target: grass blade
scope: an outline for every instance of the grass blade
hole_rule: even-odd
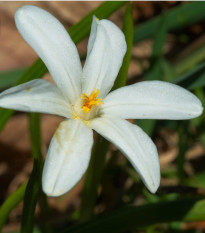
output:
[[[37,200],[40,187],[40,182],[41,174],[39,164],[37,160],[38,159],[34,159],[34,166],[25,192],[24,202],[22,218],[21,223],[21,233],[26,233],[31,232],[33,231],[34,221],[34,216]]]
[[[199,45],[195,50],[190,52],[189,54],[179,60],[177,59],[175,63],[173,65],[174,72],[178,75],[180,75],[186,72],[191,70],[192,69],[198,64],[202,62],[204,62],[205,58],[205,44],[201,44],[203,45]]]
[[[84,185],[82,197],[82,202],[80,212],[80,218],[81,222],[85,221],[89,219],[93,216],[94,212],[94,208],[97,196],[97,188],[100,182],[102,175],[106,157],[106,154],[110,143],[99,135],[96,141],[95,142],[89,166],[87,171],[85,180]]]
[[[160,61],[163,55],[163,48],[165,40],[166,32],[166,15],[162,15],[162,17],[157,28],[157,32],[159,32],[154,36],[154,40],[152,54],[150,61],[150,67],[148,71],[147,71],[145,75],[147,80],[150,80],[161,79],[161,72]]]
[[[139,206],[130,206],[124,207],[118,210],[111,213],[97,216],[93,220],[77,226],[66,229],[60,233],[105,233],[118,233],[135,228],[141,228],[147,226],[153,225],[153,224],[176,221],[198,221],[205,220],[205,199],[193,198],[188,199],[181,199],[173,201],[169,201],[156,203]]]
[[[23,212],[22,216],[21,229],[21,233],[26,233],[31,232],[33,231],[34,221],[34,215],[37,201],[39,192],[40,191],[41,183],[42,164],[41,145],[41,136],[40,131],[41,133],[40,124],[40,114],[31,113],[30,115],[29,113],[30,130],[30,134],[32,149],[32,155],[34,159],[34,163],[32,172],[26,189],[24,200]]]
[[[116,77],[115,83],[113,89],[116,89],[121,87],[125,85],[126,83],[127,78],[128,70],[130,64],[131,54],[133,43],[133,39],[134,29],[132,15],[132,6],[133,5],[129,4],[126,9],[124,18],[123,27],[123,33],[124,33],[127,46],[127,51],[124,57],[123,64],[124,65],[122,65],[117,78]]]
[[[18,189],[7,198],[1,206],[0,209],[0,232],[2,232],[2,229],[5,224],[8,217],[11,211],[23,200],[25,192],[27,185],[27,180],[25,183],[21,185]]]
[[[187,89],[192,90],[196,88],[205,86],[205,63],[203,62],[204,63],[200,64],[196,67],[190,71],[185,73],[185,74],[178,77],[174,82],[176,84],[182,86]]]
[[[20,77],[25,72],[26,68],[22,68],[20,69],[5,71],[0,73],[0,89],[3,89],[1,90],[8,88],[16,83]]]
[[[189,2],[189,3],[181,5],[165,12],[166,16],[166,31],[177,30],[185,27],[196,22],[200,21],[205,19],[204,10],[205,12],[205,2]],[[163,18],[163,12],[162,14],[152,19],[147,22],[140,25],[135,28],[134,33],[134,43],[136,43],[140,41],[154,36],[157,32],[157,28],[161,19]]]
[[[184,168],[185,158],[185,154],[188,149],[187,146],[188,142],[187,144],[189,134],[188,131],[189,125],[189,121],[182,121],[179,126],[178,129],[179,143],[178,147],[179,149],[177,157],[177,167],[178,177],[180,184],[184,184],[185,180],[185,173]]]

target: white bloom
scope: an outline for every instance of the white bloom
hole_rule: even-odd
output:
[[[37,53],[46,65],[57,86],[47,81],[39,79],[5,90],[0,96],[0,107],[24,111],[48,113],[62,116],[66,118],[60,125],[52,138],[46,159],[43,172],[43,191],[51,196],[58,196],[70,190],[80,179],[88,167],[93,141],[93,129],[117,146],[132,164],[149,190],[154,193],[158,188],[160,181],[160,172],[157,149],[149,137],[137,126],[128,122],[124,119],[189,119],[199,116],[202,112],[202,107],[200,102],[193,94],[178,86],[160,81],[151,81],[143,82],[121,88],[108,94],[112,87],[121,66],[126,49],[126,43],[123,33],[111,21],[93,19],[91,32],[88,44],[87,58],[83,70],[76,47],[66,31],[59,21],[47,12],[35,6],[24,6],[16,12],[15,19],[17,27],[22,36]]]

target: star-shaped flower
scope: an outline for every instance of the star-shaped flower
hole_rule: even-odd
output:
[[[193,94],[178,86],[169,83],[158,81],[146,81],[123,87],[109,93],[121,66],[126,50],[126,44],[124,36],[118,27],[108,20],[98,20],[94,16],[88,45],[86,61],[82,70],[80,59],[75,45],[64,28],[57,19],[47,12],[35,6],[25,6],[17,10],[15,17],[16,26],[22,36],[37,53],[46,65],[56,85],[41,79],[34,80],[7,90],[0,94],[0,106],[22,111],[46,113],[58,115],[65,117],[54,134],[50,144],[43,171],[42,183],[44,192],[51,196],[59,196],[71,189],[81,178],[88,167],[93,143],[93,129],[110,141],[124,154],[137,171],[147,188],[154,193],[158,188],[160,181],[160,170],[157,149],[151,139],[136,125],[130,123],[124,119],[189,119],[199,116],[203,109],[200,102]]]

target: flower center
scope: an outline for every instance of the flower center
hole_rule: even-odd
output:
[[[101,106],[103,103],[101,98],[97,98],[99,94],[99,89],[94,89],[92,93],[91,93],[89,97],[86,93],[85,93],[81,95],[81,99],[85,100],[83,105],[82,108],[85,113],[88,113],[94,105]]]
[[[73,107],[73,119],[79,119],[83,121],[85,122],[83,123],[89,124],[89,120],[93,119],[94,118],[99,114],[98,109],[98,107],[102,105],[103,103],[101,98],[97,98],[99,94],[100,91],[98,89],[94,89],[90,95],[88,96],[86,93],[82,94],[81,95],[81,96],[72,107]]]

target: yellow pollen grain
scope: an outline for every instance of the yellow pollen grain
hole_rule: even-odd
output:
[[[89,97],[86,93],[85,93],[81,95],[81,99],[84,99],[85,100],[83,104],[82,108],[85,113],[87,113],[91,110],[94,105],[101,106],[103,103],[101,98],[97,98],[97,95],[98,97],[100,91],[98,90],[100,89],[94,89],[92,93],[91,93]]]

